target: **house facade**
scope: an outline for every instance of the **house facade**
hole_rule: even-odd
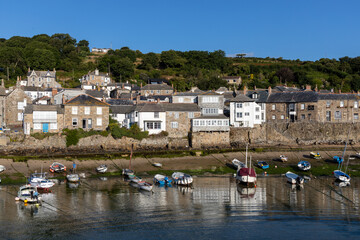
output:
[[[166,112],[163,107],[162,104],[158,103],[147,103],[141,106],[140,106],[136,109],[135,110],[135,114],[138,118],[137,123],[140,129],[144,131],[148,131],[150,135],[153,134],[158,134],[163,131],[166,131]]]
[[[144,86],[142,86],[140,91],[142,96],[157,95],[172,95],[173,93],[173,87],[170,86],[166,84],[148,84]]]
[[[109,121],[109,104],[98,100],[97,99],[85,94],[76,97],[68,101],[64,105],[64,128],[74,129],[81,128],[85,130],[97,130],[104,131],[108,127]]]
[[[59,105],[29,105],[25,107],[24,114],[24,133],[28,135],[32,133],[41,132],[47,133],[48,132],[55,133],[63,130],[64,124],[64,109]]]
[[[92,86],[106,86],[106,85],[111,83],[111,79],[108,73],[103,73],[98,71],[100,70],[96,69],[94,71],[90,72],[82,77],[80,80],[81,84],[85,86],[90,86],[83,89],[93,89]]]
[[[26,87],[22,87],[22,88],[26,94],[27,95],[33,100],[39,99],[45,96],[51,98],[52,98],[53,95],[57,94],[57,90],[52,88],[47,88],[28,86],[24,86]]]
[[[230,125],[236,127],[254,127],[254,125],[262,124],[265,120],[264,111],[261,106],[255,102],[255,100],[248,97],[242,94],[238,94],[237,96],[230,101]]]
[[[24,110],[26,106],[32,103],[31,98],[27,95],[25,93],[20,87],[16,88],[6,96],[5,105],[5,123],[7,127],[14,128],[20,127],[21,129],[23,126],[23,120]]]
[[[39,87],[50,88],[59,88],[62,86],[57,82],[56,81],[56,72],[55,68],[53,71],[40,71],[30,70],[30,67],[27,74],[27,86]]]

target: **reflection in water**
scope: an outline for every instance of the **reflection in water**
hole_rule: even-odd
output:
[[[73,186],[58,184],[53,187],[51,193],[42,194],[43,206],[27,205],[13,201],[19,186],[2,186],[0,190],[0,213],[1,229],[8,238],[25,239],[63,239],[67,237],[82,239],[129,238],[151,239],[182,238],[196,239],[211,238],[233,238],[240,235],[246,238],[274,238],[289,235],[293,238],[308,236],[312,238],[324,238],[329,236],[333,238],[352,237],[360,233],[359,220],[359,187],[360,179],[353,179],[352,185],[344,188],[335,185],[332,178],[321,178],[309,181],[301,189],[286,183],[286,179],[273,177],[258,178],[257,188],[248,188],[237,185],[232,177],[199,177],[195,179],[193,187],[154,187],[154,193],[140,191],[119,178],[108,178],[106,182],[98,179],[84,179],[80,185]],[[273,230],[280,227],[281,231]]]

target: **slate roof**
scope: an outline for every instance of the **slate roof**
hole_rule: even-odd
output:
[[[317,93],[310,91],[301,91],[299,92],[279,92],[271,93],[268,97],[267,101],[265,102],[272,103],[287,103],[306,102],[317,102],[318,98]]]
[[[164,83],[169,85],[170,83],[170,81],[165,79],[155,79],[152,78],[148,79],[148,84],[160,84]]]
[[[51,93],[52,89],[53,88],[44,88],[32,86],[22,86],[21,88],[25,91],[40,91],[38,92],[45,91],[50,91]]]
[[[85,94],[89,95],[96,98],[102,98],[106,96],[105,92],[103,90],[97,91],[99,90],[85,90]]]
[[[268,95],[268,91],[266,90],[249,90],[251,91],[247,91],[246,96],[250,98],[252,98],[252,94],[255,93],[259,94],[258,95],[258,98],[253,100],[255,100],[255,102],[260,103],[265,103],[267,101]]]
[[[198,105],[197,104],[185,103],[164,103],[163,106],[164,110],[167,111],[184,112],[200,112],[200,109]]]
[[[134,105],[132,100],[120,99],[108,99],[106,102],[111,105]]]
[[[274,87],[272,90],[274,92],[291,92],[298,91],[302,91],[302,90],[296,87],[279,86]]]
[[[225,92],[229,91],[229,89],[225,87],[221,87],[217,89],[216,92]]]
[[[147,103],[141,106],[137,106],[139,107],[137,108],[139,112],[165,112],[165,110],[162,104],[152,103]]]
[[[126,114],[131,112],[135,110],[136,106],[132,105],[113,105],[111,106],[110,107],[111,113],[118,114]]]
[[[174,89],[170,86],[166,84],[148,84],[144,86],[140,89],[143,90],[172,90]]]
[[[64,108],[59,105],[27,105],[25,108],[24,113],[27,114],[32,114],[34,110],[35,111],[57,111],[58,114],[64,114]]]
[[[207,91],[199,94],[197,95],[222,95],[213,91]]]
[[[158,100],[156,99],[162,100],[166,100],[167,97],[169,100],[169,102],[172,98],[172,95],[151,95],[149,96],[140,96],[140,100],[145,101],[149,99],[151,99]]]
[[[328,93],[329,94],[323,93],[319,93],[318,96],[318,100],[355,100],[357,99],[357,95],[355,94],[346,94]]]
[[[56,76],[56,72],[47,70],[48,71],[40,71],[30,70],[32,71],[28,71],[27,76],[31,76],[34,71],[35,73],[38,77],[47,77],[48,72],[50,75],[50,77],[55,78]]]
[[[201,93],[203,92],[178,92],[173,95],[175,96],[197,96]]]
[[[85,94],[83,94],[75,97],[66,102],[65,105],[82,106],[92,106],[96,105],[101,106],[107,106],[110,104],[100,101],[93,97]]]
[[[255,102],[255,99],[252,99],[248,97],[243,94],[238,94],[235,98],[231,99],[230,98],[230,102]]]

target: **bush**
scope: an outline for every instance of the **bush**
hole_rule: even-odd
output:
[[[84,130],[80,128],[81,129],[75,129],[71,130],[67,129],[64,129],[63,132],[66,136],[66,143],[67,147],[71,146],[72,145],[76,145],[79,141],[79,139],[90,136],[95,135],[100,135],[106,137],[107,137],[109,133],[106,131],[95,131],[97,130],[84,131]]]
[[[36,139],[41,140],[42,140],[47,137],[52,136],[58,134],[56,133],[43,133],[37,132],[39,133],[34,133],[30,135]]]
[[[116,139],[122,138],[124,136],[140,140],[148,137],[148,133],[147,131],[143,132],[141,130],[136,123],[130,127],[130,129],[124,128],[126,127],[121,127],[116,123],[111,123],[113,124],[109,124],[109,130],[112,136]]]

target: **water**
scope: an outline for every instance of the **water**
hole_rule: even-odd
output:
[[[232,177],[196,177],[193,189],[177,187],[167,188],[154,186],[154,193],[142,192],[131,187],[120,178],[110,178],[105,181],[98,179],[86,179],[78,188],[71,188],[64,183],[55,185],[52,189],[52,193],[43,194],[44,204],[39,207],[14,202],[14,198],[19,186],[0,186],[0,238],[11,239],[146,239],[269,239],[288,237],[292,239],[353,239],[360,236],[359,194],[360,188],[360,179],[352,179],[351,185],[343,188],[334,185],[332,178],[319,178],[306,183],[303,189],[292,188],[284,178],[268,177],[258,178],[258,187],[254,189],[239,188]]]

